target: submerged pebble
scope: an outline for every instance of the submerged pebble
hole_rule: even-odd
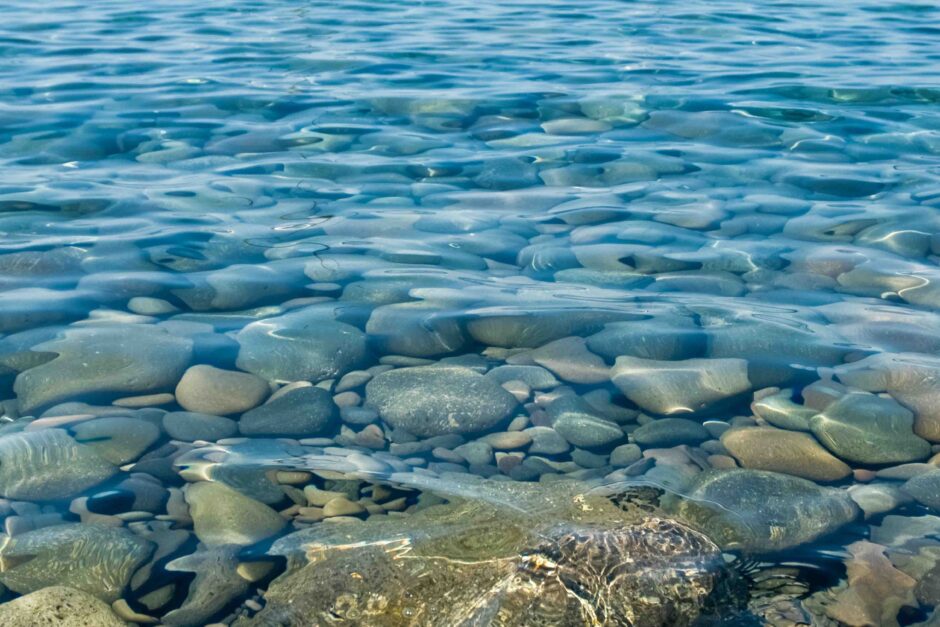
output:
[[[323,311],[312,307],[250,323],[235,336],[240,346],[237,361],[239,368],[271,381],[322,380],[342,375],[364,363],[367,351],[365,335],[356,327],[328,318]]]
[[[261,378],[242,372],[224,370],[207,365],[197,365],[191,367],[184,373],[175,390],[175,396],[178,404],[188,411],[222,416],[244,412],[260,405],[270,393],[269,385]]]
[[[645,410],[662,415],[697,412],[716,402],[746,391],[751,387],[748,378],[747,362],[740,359],[696,359],[672,362],[651,360],[624,356],[618,357],[611,373],[611,379],[627,398]]]
[[[824,411],[811,419],[809,425],[815,436],[833,453],[846,461],[870,464],[902,463],[925,459],[930,455],[930,446],[927,441],[915,435],[913,430],[914,418],[913,414],[893,400],[869,394],[852,393],[843,396],[826,407]]]
[[[669,499],[667,508],[711,537],[723,547],[758,552],[778,551],[799,545],[836,530],[855,519],[859,510],[847,494],[836,489],[820,487],[805,479],[763,470],[736,469],[700,473],[686,488],[685,498],[675,497]]]
[[[221,483],[208,481],[189,485],[185,491],[186,501],[189,505],[196,535],[206,546],[218,546],[231,544],[240,545],[252,544],[277,533],[287,523],[273,509]]]
[[[115,398],[130,393],[158,392],[173,389],[191,358],[192,342],[185,338],[173,336],[161,329],[145,325],[121,325],[115,326],[72,328],[63,332],[59,338],[34,346],[33,350],[57,354],[53,360],[19,374],[14,385],[21,411],[28,412],[65,400],[111,396]]]
[[[313,436],[334,430],[337,424],[340,412],[329,392],[319,387],[309,386],[294,389],[242,414],[238,422],[238,430],[245,435],[256,435],[269,436],[280,435]]]
[[[787,431],[765,427],[749,427],[751,428],[732,429],[722,434],[721,443],[728,451],[743,467],[784,473],[816,481],[827,482],[840,480],[850,475],[852,471],[848,465],[828,452],[812,437],[804,433]]]
[[[495,382],[469,369],[460,367],[418,367],[397,369],[381,373],[366,385],[366,401],[378,410],[380,417],[391,425],[421,437],[430,437],[452,433],[471,433],[484,431],[503,421],[517,405],[515,398]]]

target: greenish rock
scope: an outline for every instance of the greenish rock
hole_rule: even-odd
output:
[[[755,415],[772,425],[784,429],[802,431],[810,431],[810,419],[819,412],[815,409],[792,402],[792,389],[786,389],[776,393],[762,398],[752,403],[751,408]]]
[[[67,400],[106,398],[111,399],[131,395],[169,391],[173,389],[191,359],[193,345],[191,340],[173,335],[160,328],[147,325],[123,324],[117,326],[77,327],[66,329],[59,338],[34,346],[33,351],[58,353],[57,358],[19,373],[13,386],[23,414]]]
[[[250,439],[246,442],[249,446],[244,455],[239,453],[225,458],[228,463],[215,464],[206,468],[207,480],[223,484],[252,499],[270,505],[283,501],[284,493],[279,484],[275,483],[268,468],[257,463],[256,458],[269,459],[272,454],[279,458],[289,454],[282,448],[276,453],[274,448],[250,446],[256,444],[277,443],[273,440],[259,439]],[[225,448],[230,452],[237,449],[240,445],[229,445]]]
[[[744,469],[706,471],[695,476],[680,494],[667,494],[663,500],[663,508],[708,536],[723,548],[760,553],[784,550],[816,539],[834,531],[857,518],[859,510],[846,492],[832,488],[825,488],[805,479],[768,471]]]
[[[0,574],[0,583],[19,594],[26,594],[51,586],[65,585],[90,594],[108,603],[119,599],[135,570],[149,558],[154,548],[153,544],[132,534],[123,528],[89,524],[70,523],[45,527],[9,537],[0,549],[0,563],[5,564]]]
[[[625,356],[617,358],[612,371],[612,381],[630,401],[647,411],[662,415],[696,412],[707,408],[717,402],[742,393],[750,389],[747,361],[740,359],[693,359],[678,361],[660,361]]]
[[[152,423],[141,419],[117,417],[104,417],[78,423],[72,427],[74,441],[91,448],[100,457],[115,465],[122,465],[137,459],[162,436],[159,427]]]
[[[543,455],[557,455],[565,453],[571,448],[566,439],[550,427],[538,426],[527,428],[524,432],[530,435],[532,442],[528,450],[528,454]]]
[[[574,449],[570,455],[573,462],[584,468],[595,469],[602,468],[608,465],[609,461],[608,456],[595,453],[582,449]]]
[[[270,507],[218,482],[204,481],[186,486],[185,497],[189,506],[196,536],[201,542],[210,547],[230,544],[239,545],[250,545],[276,534],[285,526],[286,520]]]
[[[885,464],[909,462],[926,459],[931,453],[930,443],[913,433],[914,415],[892,399],[864,393],[850,393],[833,402],[824,411],[810,419],[810,428],[818,440],[835,455],[847,461],[865,464]]]
[[[710,434],[700,423],[689,420],[677,418],[665,418],[649,422],[639,427],[632,432],[632,438],[636,443],[646,447],[666,447],[684,444],[696,445],[711,438]]]
[[[357,328],[330,318],[320,309],[308,308],[275,317],[259,320],[247,325],[235,336],[240,346],[236,364],[241,369],[273,381],[296,381],[300,380],[319,381],[340,376],[363,365],[367,358],[366,336]]]
[[[602,358],[587,349],[584,339],[579,337],[566,337],[549,343],[531,351],[528,355],[535,363],[549,370],[555,375],[564,381],[572,383],[589,384],[596,384],[608,381],[610,376],[609,369]]]
[[[719,550],[709,539],[678,522],[632,505],[618,496],[589,492],[584,484],[561,480],[549,484],[482,481],[475,477],[456,475],[445,483],[448,503],[428,506],[411,515],[397,518],[377,516],[356,524],[318,524],[275,541],[270,553],[287,557],[287,571],[268,586],[263,610],[254,616],[238,618],[236,627],[338,623],[391,627],[403,625],[488,625],[496,621],[506,627],[532,625],[534,620],[553,625],[611,625],[688,626],[711,615],[710,606],[736,612],[743,600],[733,574],[725,567]],[[714,597],[718,606],[705,605],[705,598]]]
[[[638,461],[642,458],[642,451],[638,445],[630,443],[619,446],[615,448],[611,451],[609,461],[612,466],[621,467],[626,467]]]
[[[392,426],[420,437],[430,437],[452,433],[476,433],[490,429],[506,419],[517,405],[516,399],[496,382],[468,368],[436,366],[400,368],[380,373],[366,385],[366,402],[378,411],[382,419]]]
[[[0,605],[0,623],[6,627],[125,627],[128,625],[116,615],[108,604],[88,593],[66,586],[50,586],[4,603]]]
[[[493,448],[488,443],[481,441],[472,441],[456,447],[453,451],[461,456],[468,464],[482,466],[493,463],[494,457]]]
[[[163,418],[162,424],[164,429],[171,438],[178,440],[190,442],[198,440],[215,441],[235,435],[238,431],[238,424],[233,420],[224,417],[191,412],[168,412]]]
[[[63,429],[46,429],[38,431],[14,433],[0,437],[0,495],[6,498],[32,500],[51,500],[73,496],[104,481],[114,475],[118,469],[100,456],[90,447],[77,442]]]
[[[617,424],[589,414],[572,412],[564,412],[555,419],[552,426],[557,433],[573,446],[588,448],[596,448],[609,445],[624,438],[623,432]]]
[[[920,503],[936,511],[940,511],[940,468],[921,474],[910,479],[903,484],[902,490]]]
[[[245,435],[303,436],[309,437],[322,434],[335,429],[339,423],[339,408],[335,405],[330,392],[315,386],[307,386],[292,390],[242,415],[238,422],[239,431]]]

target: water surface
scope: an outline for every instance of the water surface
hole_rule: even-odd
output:
[[[685,624],[914,624],[932,619],[940,594],[940,462],[932,458],[940,441],[940,239],[940,9],[928,2],[520,2],[320,3],[283,1],[31,3],[7,1],[0,35],[0,400],[0,511],[5,527],[0,572],[8,623],[31,593],[49,608],[64,585],[105,602],[91,622],[159,620],[165,624],[431,624],[445,592],[406,584],[425,563],[397,559],[402,551],[451,564],[452,590],[486,577],[457,564],[469,555],[497,582],[509,563],[538,595],[493,585],[449,606],[462,620],[509,625],[535,610],[550,624]],[[288,598],[312,598],[303,565],[321,558],[340,580],[356,567],[345,546],[354,546],[384,601],[368,600],[369,586],[329,589],[312,615],[284,610]],[[672,615],[620,603],[616,588],[585,578],[581,549],[663,595]],[[623,546],[661,536],[643,567],[624,567]],[[468,498],[493,517],[453,528]],[[578,581],[577,608],[552,603]],[[588,520],[578,513],[582,497],[604,513]],[[696,586],[671,584],[683,568]]]

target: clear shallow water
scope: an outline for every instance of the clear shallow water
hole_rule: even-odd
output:
[[[741,563],[759,563],[746,578],[751,607],[715,591],[718,617],[781,624],[910,624],[928,619],[935,603],[938,488],[931,457],[940,438],[936,239],[940,190],[938,10],[929,3],[552,3],[303,4],[234,2],[199,8],[183,2],[32,5],[8,2],[0,36],[0,290],[0,372],[6,421],[0,437],[0,492],[6,531],[0,575],[8,600],[54,585],[71,586],[167,624],[249,621],[380,623],[336,608],[363,596],[352,587],[319,619],[284,613],[284,589],[305,593],[290,550],[297,528],[325,534],[335,513],[370,519],[347,542],[388,542],[400,532],[382,521],[428,509],[437,496],[476,500],[510,522],[520,515],[581,529],[586,523],[564,506],[521,506],[464,475],[539,484],[541,504],[559,477],[580,481],[574,493],[641,483],[666,491],[653,513],[697,529]],[[414,608],[435,606],[421,597],[387,620],[429,624]],[[674,555],[660,549],[649,572],[674,573]],[[300,381],[317,384],[323,393],[292,388],[269,401],[270,388]],[[641,624],[678,624],[696,612],[664,618],[638,612]],[[216,581],[191,575],[200,563],[221,564]],[[578,622],[550,604],[540,608],[555,624]],[[635,528],[611,515],[589,523],[605,529]],[[78,551],[73,570],[54,559],[63,550]],[[403,591],[389,583],[384,598],[393,606]],[[120,564],[107,556],[114,547],[134,558]],[[618,607],[599,594],[587,607]],[[428,535],[457,533],[435,522]],[[705,574],[725,569],[704,559]]]

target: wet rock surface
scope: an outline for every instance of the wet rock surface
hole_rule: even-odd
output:
[[[927,441],[916,436],[913,431],[914,417],[912,413],[893,400],[866,394],[847,394],[826,407],[824,411],[810,420],[809,427],[819,440],[836,455],[848,461],[870,464],[902,463],[925,459],[930,455],[930,446]]]
[[[103,627],[124,627],[127,623],[114,614],[109,605],[93,596],[70,587],[58,586],[51,586],[23,596],[0,606],[0,622],[10,627],[87,627],[92,625]]]
[[[270,585],[265,609],[255,617],[235,624],[303,624],[307,621],[325,620],[339,612],[339,620],[359,620],[379,625],[400,624],[401,620],[432,621],[487,620],[496,611],[505,624],[528,624],[533,614],[558,624],[578,624],[595,619],[611,623],[630,620],[646,624],[690,624],[698,618],[701,603],[710,593],[729,594],[714,567],[721,556],[714,544],[676,521],[623,511],[603,496],[576,502],[570,485],[559,483],[548,489],[507,487],[508,495],[523,514],[502,511],[505,505],[477,501],[429,507],[407,522],[395,519],[375,520],[351,527],[340,525],[302,531],[282,538],[274,549],[296,560],[297,565]],[[538,512],[554,514],[552,521],[532,526],[525,509],[539,505]],[[487,492],[502,488],[469,482],[466,487]],[[350,571],[361,572],[351,586],[345,582]],[[592,599],[591,610],[571,595]],[[544,573],[541,567],[550,562],[554,570]],[[384,600],[379,607],[369,603],[376,597]],[[610,576],[617,585],[603,585]],[[662,562],[681,564],[676,570]]]

